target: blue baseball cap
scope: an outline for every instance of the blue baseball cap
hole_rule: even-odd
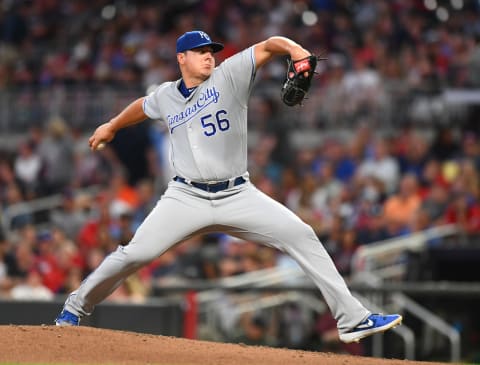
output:
[[[178,53],[197,48],[205,46],[211,46],[214,53],[221,51],[225,47],[220,43],[212,42],[211,38],[205,32],[201,31],[191,31],[185,33],[177,39],[176,48],[176,52]]]

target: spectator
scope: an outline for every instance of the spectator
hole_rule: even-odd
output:
[[[142,180],[136,185],[136,189],[138,200],[137,205],[132,212],[133,216],[132,228],[136,229],[149,213],[159,198],[155,194],[155,188],[153,182],[149,180]]]
[[[473,132],[468,132],[464,134],[462,146],[463,152],[463,156],[468,159],[472,160],[477,171],[480,171],[480,146],[478,138]]]
[[[8,253],[5,258],[5,262],[7,267],[7,274],[11,279],[14,285],[18,284],[18,283],[27,278],[29,272],[34,269],[35,257],[31,245],[27,242],[19,242],[13,250]]]
[[[343,231],[340,243],[340,250],[333,257],[334,262],[337,268],[342,275],[346,276],[350,275],[352,258],[357,248],[357,238],[356,231],[352,229],[347,229]]]
[[[92,249],[99,249],[104,251],[105,253],[110,252],[114,249],[114,243],[115,243],[110,234],[113,221],[110,213],[112,198],[110,191],[103,191],[98,194],[93,214],[80,229],[77,240],[79,245],[80,250],[83,255],[87,256]]]
[[[480,72],[479,74],[480,68],[480,45],[479,40],[478,34],[475,41],[476,44],[474,49],[469,56],[468,65],[469,84],[474,87],[479,87],[480,85],[480,76],[479,78]]]
[[[290,167],[286,167],[282,170],[282,174],[278,190],[278,195],[279,201],[287,202],[288,196],[294,191],[295,191],[299,183],[298,179],[299,180],[294,168]]]
[[[112,157],[110,156],[114,153],[110,149],[106,149],[103,153],[93,154],[88,150],[88,141],[85,141],[82,137],[82,140],[76,142],[74,157],[75,162],[73,179],[71,186],[75,189],[96,185],[108,184],[113,174]],[[84,144],[80,148],[80,143]]]
[[[34,198],[38,192],[38,180],[42,166],[40,156],[37,154],[31,141],[26,141],[21,144],[19,148],[18,154],[14,162],[14,168],[15,174],[20,183],[22,190],[27,198],[28,199]]]
[[[326,77],[328,77],[328,80],[322,93],[319,98],[320,107],[318,109],[317,113],[319,113],[318,118],[326,121],[326,124],[330,126],[339,121],[347,120],[351,117],[345,109],[343,101],[346,99],[346,91],[343,85],[347,63],[345,56],[338,53],[331,53],[328,58]]]
[[[328,202],[339,197],[343,190],[343,185],[340,180],[337,179],[334,174],[335,173],[333,163],[325,161],[327,162],[322,163],[318,181],[316,189],[311,198],[314,209],[320,211],[326,209]]]
[[[341,243],[342,237],[344,230],[344,220],[340,214],[336,214],[331,217],[330,222],[327,229],[325,229],[320,237],[325,247],[329,254],[333,257],[341,250]]]
[[[43,285],[48,288],[51,292],[56,293],[61,291],[65,278],[65,273],[58,264],[57,257],[58,248],[54,244],[52,233],[49,231],[39,232],[35,248],[36,252],[35,263],[35,271],[42,276],[41,277]]]
[[[445,213],[445,222],[452,224],[458,224],[461,229],[468,235],[476,235],[480,234],[480,206],[477,200],[473,198],[465,192],[457,192]]]
[[[0,196],[2,207],[4,208],[9,205],[7,197],[8,193],[7,192],[11,186],[15,186],[16,184],[14,172],[6,158],[0,158]]]
[[[345,184],[351,180],[355,174],[357,168],[358,162],[357,158],[352,154],[347,145],[343,142],[334,140],[329,144],[329,148],[325,151],[325,155],[329,161],[333,164],[334,168],[334,172],[335,178]]]
[[[33,216],[29,210],[27,205],[23,204],[24,200],[20,189],[17,184],[13,183],[5,187],[5,205],[9,207],[15,206],[16,208],[9,217],[9,222],[7,222],[8,228],[12,230],[17,230],[22,228],[32,223],[33,223]]]
[[[79,249],[75,243],[67,237],[63,231],[58,229],[53,229],[51,233],[52,235],[52,242],[54,259],[57,269],[61,274],[62,278],[61,286],[56,293],[70,293],[69,288],[76,284],[79,284],[83,279],[83,269],[85,265],[85,260],[80,253]]]
[[[385,139],[379,139],[375,141],[373,155],[371,158],[367,158],[359,165],[358,172],[359,176],[364,177],[374,177],[380,180],[384,185],[386,192],[390,194],[394,192],[397,186],[396,186],[399,179],[399,169],[398,162],[390,155],[389,147]]]
[[[391,236],[386,227],[385,219],[383,213],[381,206],[377,205],[371,205],[367,210],[367,218],[365,224],[359,229],[357,234],[358,238],[358,242],[361,244],[367,244],[382,241],[386,239],[391,238]]]
[[[442,186],[446,189],[450,188],[449,182],[443,173],[442,166],[440,161],[432,158],[427,161],[423,169],[422,174],[419,180],[420,184],[420,188],[419,192],[421,197],[423,198],[429,194],[433,186],[438,185]]]
[[[428,194],[422,202],[420,208],[427,215],[429,220],[435,225],[439,225],[443,223],[443,215],[447,208],[449,201],[448,191],[443,185],[439,184],[434,184]]]
[[[149,123],[142,123],[127,130],[119,131],[118,137],[112,143],[112,147],[116,155],[128,173],[125,177],[127,183],[131,186],[135,186],[138,181],[149,177],[149,168],[147,158],[148,153],[151,148],[151,143],[149,135]]]
[[[128,173],[126,169],[119,167],[114,173],[110,182],[110,193],[113,199],[110,204],[110,213],[114,215],[119,215],[124,212],[131,212],[136,209],[139,203],[139,199],[138,194],[136,190],[128,181]]]
[[[305,175],[297,189],[292,190],[287,198],[286,205],[296,213],[307,223],[312,226],[312,227],[317,234],[320,234],[323,228],[321,217],[322,215],[318,207],[314,206],[313,197],[316,190],[317,182],[313,174],[310,173]]]
[[[86,222],[88,218],[88,213],[80,209],[78,205],[77,198],[72,190],[67,189],[63,192],[61,206],[57,209],[52,211],[50,215],[50,220],[53,226],[61,230],[69,237],[77,237],[79,230]]]
[[[430,154],[433,158],[437,159],[442,162],[455,159],[459,156],[461,150],[458,142],[455,137],[453,129],[448,127],[442,127],[437,130],[433,141],[430,150]]]
[[[389,197],[385,202],[384,207],[384,214],[387,224],[395,225],[401,229],[403,228],[407,228],[413,216],[420,206],[421,202],[420,198],[418,195],[418,184],[416,176],[411,174],[407,174],[401,179],[398,193]]]
[[[53,299],[54,295],[47,287],[42,284],[42,277],[40,273],[36,270],[32,270],[28,272],[28,273],[25,281],[18,284],[14,286],[11,290],[10,295],[12,299],[17,300],[37,301],[38,300],[49,301]]]
[[[73,174],[72,166],[74,166],[73,151],[73,147],[71,139],[70,139],[65,121],[59,118],[53,118],[48,125],[48,136],[42,141],[38,147],[38,152],[42,161],[42,182],[44,183],[43,190],[44,194],[54,194],[64,189],[70,185]]]
[[[480,173],[476,169],[474,161],[470,159],[465,159],[459,162],[459,172],[456,178],[452,187],[453,190],[457,190],[464,191],[474,199],[480,198]]]
[[[404,143],[405,152],[399,156],[398,156],[400,172],[402,174],[414,174],[419,180],[422,176],[423,170],[428,158],[428,144],[425,139],[415,135],[410,135],[405,144]]]
[[[141,280],[137,272],[128,277],[108,298],[108,300],[117,302],[128,303],[134,303],[139,304],[144,303],[149,292],[149,290]]]
[[[352,70],[348,71],[342,81],[342,87],[344,90],[344,103],[347,103],[346,108],[352,115],[364,115],[369,112],[374,114],[379,113],[379,109],[382,103],[384,98],[381,79],[378,71],[369,67],[368,62],[361,54],[355,54],[353,60],[353,65]]]

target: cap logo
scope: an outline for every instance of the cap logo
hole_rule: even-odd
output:
[[[210,42],[211,40],[209,36],[204,32],[202,31],[198,31],[198,33],[200,36],[200,37],[205,39]]]

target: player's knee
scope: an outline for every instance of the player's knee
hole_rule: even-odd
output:
[[[284,233],[284,237],[288,237],[289,241],[300,242],[304,242],[314,240],[318,240],[318,239],[312,227],[304,222],[300,222],[296,224],[289,227],[285,227],[286,229]]]
[[[123,252],[125,256],[125,261],[130,265],[141,266],[148,263],[153,260],[156,256],[156,255],[148,250],[131,249],[130,247],[126,246],[125,246],[123,250]]]

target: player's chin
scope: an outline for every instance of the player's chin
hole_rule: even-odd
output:
[[[201,74],[204,79],[206,79],[211,76],[212,72],[213,72],[213,68],[208,67],[204,67],[206,68],[202,69]]]

